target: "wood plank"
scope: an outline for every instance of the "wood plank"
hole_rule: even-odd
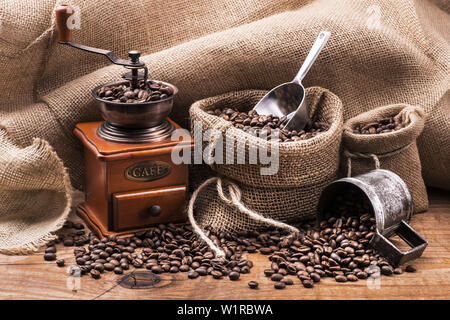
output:
[[[119,283],[122,277],[111,273],[105,273],[99,281],[86,276],[81,278],[81,289],[75,292],[67,288],[66,283],[68,276],[67,267],[59,268],[52,262],[44,262],[41,252],[31,256],[10,256],[0,255],[0,299],[426,299],[449,299],[450,281],[450,197],[448,192],[433,190],[430,193],[430,210],[426,213],[414,216],[411,224],[423,237],[429,241],[429,245],[422,257],[413,263],[418,266],[419,272],[390,277],[381,276],[379,289],[371,289],[366,281],[338,284],[332,279],[324,279],[312,289],[305,289],[296,277],[291,277],[294,281],[294,285],[283,290],[275,290],[272,282],[263,275],[263,270],[269,267],[268,257],[253,253],[249,258],[255,263],[250,274],[241,275],[241,279],[235,282],[227,280],[217,280],[210,277],[202,277],[190,281],[184,273],[159,275],[161,281],[152,287],[143,289],[129,289]],[[67,265],[75,264],[72,253],[73,248],[68,248],[58,245],[58,257],[66,259]],[[259,290],[250,290],[246,283],[251,280],[257,280],[260,284]],[[144,268],[136,271],[146,271]]]

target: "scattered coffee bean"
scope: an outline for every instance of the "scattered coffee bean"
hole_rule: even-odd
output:
[[[190,271],[189,273],[188,271],[188,276],[190,279],[194,279],[199,277],[199,274],[195,271]]]
[[[393,274],[393,269],[392,267],[387,265],[383,265],[381,268],[381,274],[389,276]]]
[[[172,224],[160,225],[126,238],[109,237],[99,238],[91,233],[86,235],[87,242],[73,249],[76,263],[80,266],[83,275],[88,273],[94,277],[104,272],[113,272],[121,274],[130,268],[139,268],[144,267],[156,274],[186,272],[188,279],[194,279],[200,276],[211,276],[217,279],[229,278],[234,281],[239,279],[241,274],[249,273],[254,263],[243,259],[245,251],[265,253],[269,260],[269,267],[263,273],[272,280],[285,286],[293,283],[287,276],[296,274],[305,288],[311,288],[323,278],[332,276],[337,282],[355,281],[366,278],[375,271],[371,266],[378,266],[384,276],[398,272],[378,253],[368,245],[376,229],[374,217],[370,213],[370,206],[351,192],[338,196],[325,214],[326,218],[317,225],[311,222],[307,222],[300,226],[301,236],[295,239],[288,237],[284,230],[270,229],[260,232],[242,232],[234,235],[223,232],[215,232],[212,228],[206,227],[206,232],[213,242],[221,246],[225,253],[225,259],[216,259],[213,253],[206,244],[198,242],[194,233],[189,225],[176,226]],[[50,242],[44,255],[45,260],[56,260],[56,251],[55,242]],[[62,241],[84,236],[75,234],[79,231],[57,236]]]
[[[65,261],[64,259],[60,259],[56,261],[57,266],[59,267],[63,267],[65,265]]]
[[[73,238],[65,238],[63,242],[64,246],[72,246],[74,245],[74,241]]]
[[[77,229],[78,230],[84,229],[84,225],[81,223],[73,223],[73,228]]]
[[[56,253],[56,247],[54,246],[50,246],[45,249],[45,253]]]
[[[306,288],[313,288],[314,284],[313,285],[313,281],[306,279],[302,281],[302,285]]]
[[[232,271],[233,272],[230,272],[228,276],[230,280],[234,281],[239,279],[240,277],[240,273]]]
[[[259,285],[259,283],[255,281],[250,281],[249,280],[248,285],[251,289],[257,289]]]
[[[405,270],[406,272],[413,273],[417,271],[417,267],[414,265],[410,265],[406,266]]]
[[[44,256],[44,260],[48,261],[52,261],[56,260],[56,254],[54,253],[45,253]]]
[[[100,276],[100,271],[94,269],[90,271],[90,274],[92,278],[96,279],[100,279],[101,275]]]
[[[272,281],[277,281],[277,282],[282,280],[285,277],[282,274],[276,273],[272,275],[271,278]]]
[[[337,275],[336,277],[335,275],[335,280],[338,282],[345,282],[347,281],[347,277],[343,275]]]
[[[398,274],[397,275],[404,273],[403,272],[402,268],[399,267],[394,269],[394,274]]]
[[[274,285],[275,289],[284,289],[286,286],[287,285],[283,282],[276,282]]]

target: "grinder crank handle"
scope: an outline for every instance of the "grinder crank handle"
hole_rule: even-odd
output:
[[[68,25],[68,20],[71,15],[74,14],[74,9],[70,5],[62,4],[56,8],[56,23],[58,34],[58,42],[61,44],[69,45],[78,49],[84,50],[92,53],[101,54],[107,57],[112,63],[124,66],[131,67],[145,67],[145,64],[139,61],[140,52],[135,51],[130,51],[129,54],[131,61],[129,60],[119,59],[113,52],[106,50],[87,46],[83,45],[73,42],[72,29]]]

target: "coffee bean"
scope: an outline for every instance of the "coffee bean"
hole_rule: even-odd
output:
[[[381,267],[381,274],[389,276],[393,274],[393,268],[389,266],[385,265]]]
[[[335,276],[335,278],[336,282],[345,282],[347,281],[347,277],[343,275],[339,275]]]
[[[228,276],[230,280],[234,281],[239,279],[240,278],[240,274],[237,272],[233,272],[235,271],[231,272],[230,272]]]
[[[402,268],[398,267],[399,268],[395,268],[393,272],[398,275],[403,273],[403,272]]]
[[[56,247],[54,246],[50,246],[51,247],[48,247],[45,249],[45,253],[56,253]]]
[[[271,248],[265,247],[259,249],[260,253],[264,255],[268,255],[272,253],[273,252]]]
[[[100,276],[100,271],[99,271],[95,269],[94,269],[90,271],[90,274],[92,278],[96,279],[100,279],[101,275]]]
[[[222,272],[215,270],[211,272],[211,274],[213,277],[213,278],[217,279],[221,279],[223,275],[222,276]]]
[[[417,267],[414,265],[410,265],[406,266],[405,270],[406,272],[413,273],[417,271]]]
[[[350,274],[348,275],[347,276],[347,280],[353,282],[358,281],[358,277],[356,275]]]
[[[293,285],[293,283],[292,279],[286,278],[284,278],[280,281],[286,285]]]
[[[287,285],[283,282],[276,282],[274,285],[275,289],[284,289],[286,286]]]
[[[74,223],[73,225],[73,229],[74,228],[78,230],[84,229],[84,225],[81,223]]]
[[[194,279],[199,277],[199,273],[198,273],[195,271],[190,271],[189,273],[188,271],[188,276],[190,279]]]
[[[272,275],[271,278],[272,281],[281,281],[284,277],[283,275],[279,273],[276,273]]]
[[[64,246],[72,246],[74,245],[74,241],[73,238],[65,238],[63,242]]]
[[[359,272],[355,275],[359,278],[357,279],[367,279],[368,277],[367,273],[365,272],[361,272],[363,271]]]
[[[182,265],[179,267],[179,271],[182,272],[186,272],[190,270],[188,269],[190,269],[188,265]]]
[[[255,281],[250,281],[249,280],[248,285],[251,289],[257,289],[259,285],[259,283]]]
[[[302,285],[306,288],[313,288],[314,284],[313,285],[313,281],[306,279],[302,281]]]
[[[104,264],[100,263],[96,263],[95,262],[94,269],[100,272],[103,272],[105,269]]]
[[[58,267],[62,267],[65,266],[65,261],[64,259],[60,259],[56,261],[56,263]]]
[[[309,274],[310,278],[315,282],[320,282],[321,277],[320,276],[318,273],[314,272],[313,272]]]
[[[120,267],[115,267],[113,270],[115,274],[123,274],[123,269]]]
[[[104,270],[109,271],[113,271],[115,267],[113,264],[109,263],[105,263],[104,266]]]
[[[265,268],[264,273],[266,277],[270,277],[274,274],[274,270],[270,269],[266,269]]]

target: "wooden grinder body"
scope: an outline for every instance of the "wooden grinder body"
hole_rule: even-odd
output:
[[[136,144],[109,142],[97,136],[97,130],[102,122],[78,123],[75,129],[76,136],[81,140],[84,146],[85,166],[85,202],[79,205],[77,212],[97,234],[106,235],[126,235],[162,223],[175,223],[185,221],[186,217],[185,209],[188,184],[188,164],[174,164],[171,157],[172,151],[183,152],[179,150],[192,149],[193,143],[192,138],[186,133],[183,145],[178,141],[167,140],[143,144]],[[172,122],[177,130],[180,126]]]

